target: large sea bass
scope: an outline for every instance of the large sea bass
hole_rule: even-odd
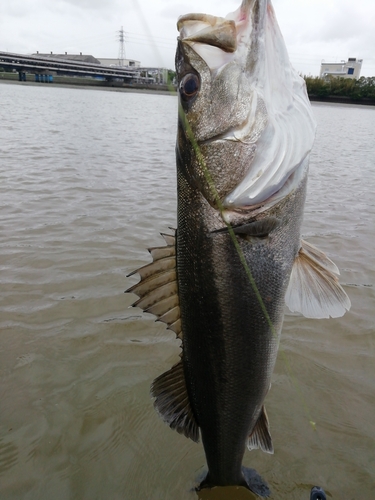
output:
[[[243,485],[262,495],[267,495],[267,488],[256,484],[257,476],[241,466],[246,446],[272,453],[273,448],[264,401],[268,391],[277,354],[285,304],[308,317],[339,317],[350,307],[350,302],[337,280],[338,269],[324,254],[300,238],[310,151],[314,142],[315,126],[303,79],[292,69],[270,0],[243,0],[240,9],[224,18],[201,14],[188,14],[178,20],[179,37],[176,58],[179,99],[179,116],[177,146],[178,210],[178,227],[175,235],[164,235],[167,246],[150,250],[154,262],[138,270],[142,281],[130,289],[140,297],[136,305],[156,315],[172,329],[182,341],[181,361],[153,382],[151,391],[157,411],[170,426],[196,442],[201,434],[209,473],[201,486]]]

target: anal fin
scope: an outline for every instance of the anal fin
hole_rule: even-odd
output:
[[[274,450],[271,436],[270,434],[268,417],[264,406],[262,406],[261,412],[252,432],[249,437],[248,442],[248,450],[256,449],[260,449],[265,452],[272,454],[274,453]]]
[[[299,312],[309,318],[334,318],[343,316],[346,311],[350,309],[351,304],[348,296],[340,285],[336,274],[339,274],[338,268],[325,254],[312,245],[302,240],[300,250],[294,262],[285,299],[286,304],[292,312]]]
[[[199,442],[199,429],[190,405],[185,380],[182,360],[169,370],[155,379],[151,386],[151,396],[155,398],[154,406],[164,421],[173,429],[196,442]]]

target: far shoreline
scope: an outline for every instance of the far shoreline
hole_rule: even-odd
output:
[[[317,102],[326,103],[333,104],[331,103],[342,104],[347,104],[365,106],[375,106],[375,100],[370,99],[366,98],[358,99],[353,99],[348,97],[342,96],[333,96],[321,97],[313,95],[309,95],[310,102]]]
[[[107,83],[93,80],[89,82],[72,82],[70,77],[68,81],[61,81],[64,77],[60,77],[60,81],[53,81],[52,83],[45,83],[30,81],[18,81],[13,77],[7,78],[6,74],[0,72],[0,83],[42,87],[51,87],[79,89],[85,89],[100,90],[116,92],[140,93],[161,95],[176,96],[177,94],[175,87],[169,87],[165,85],[149,84],[145,85],[139,84],[122,84],[106,82]],[[354,99],[343,96],[326,96],[322,97],[314,95],[309,95],[309,98],[312,103],[317,102],[331,104],[338,104],[368,106],[375,106],[375,100],[366,98],[358,99]]]
[[[13,78],[7,78],[2,74],[0,72],[0,83],[9,84],[14,84],[22,86],[32,86],[46,88],[44,87],[51,88],[55,87],[62,88],[80,89],[101,90],[119,92],[142,93],[148,94],[167,95],[177,96],[176,89],[171,90],[167,85],[146,85],[136,84],[128,85],[124,84],[122,85],[99,82],[94,81],[90,82],[54,81],[51,83],[46,83],[30,81],[20,81]]]

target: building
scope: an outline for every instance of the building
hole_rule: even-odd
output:
[[[55,58],[74,61],[77,62],[83,62],[88,63],[101,64],[105,66],[128,67],[132,67],[136,68],[140,67],[140,61],[137,61],[128,59],[124,59],[123,63],[117,58],[96,58],[91,55],[85,55],[81,53],[79,54],[68,54],[66,51],[65,54],[55,54],[51,52],[47,54],[37,52],[37,53],[32,55],[37,55],[42,57],[46,57]]]
[[[98,58],[101,64],[107,66],[118,66],[139,68],[140,66],[140,61],[125,59],[121,60],[117,58]]]
[[[74,54],[68,54],[66,51],[65,54],[54,54],[53,52],[47,53],[49,54],[43,53],[39,53],[37,50],[37,53],[32,55],[48,58],[53,58],[62,59],[70,61],[81,62],[95,64],[100,64],[100,61],[98,59],[91,55],[83,55],[82,52],[78,55]]]
[[[347,63],[343,60],[339,62],[328,63],[322,60],[320,74],[320,78],[325,78],[330,76],[355,79],[360,79],[360,73],[363,60],[354,58],[348,58]]]

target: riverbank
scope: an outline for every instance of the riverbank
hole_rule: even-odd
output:
[[[49,83],[43,82],[35,82],[34,75],[28,74],[26,76],[26,81],[19,81],[18,74],[12,73],[0,72],[0,83],[34,86],[54,87],[81,88],[121,92],[128,92],[145,93],[167,95],[176,95],[176,91],[172,88],[166,85],[150,84],[125,84],[121,82],[109,82],[92,78],[69,77],[59,76],[54,76],[53,82]]]
[[[0,83],[9,83],[21,85],[48,86],[75,88],[82,88],[120,92],[130,92],[165,95],[176,95],[176,89],[167,85],[149,84],[127,84],[115,81],[109,82],[92,78],[69,77],[61,76],[55,76],[53,82],[49,83],[35,82],[34,75],[26,74],[26,81],[19,82],[17,73],[12,73],[0,72]],[[309,94],[309,98],[311,102],[317,102],[330,103],[358,105],[375,106],[375,99],[365,98],[355,99],[344,96],[318,96],[313,94]]]
[[[370,98],[353,99],[348,97],[342,96],[332,96],[322,97],[313,95],[308,95],[311,102],[335,103],[340,104],[364,105],[369,106],[375,106],[375,100],[369,99]]]

